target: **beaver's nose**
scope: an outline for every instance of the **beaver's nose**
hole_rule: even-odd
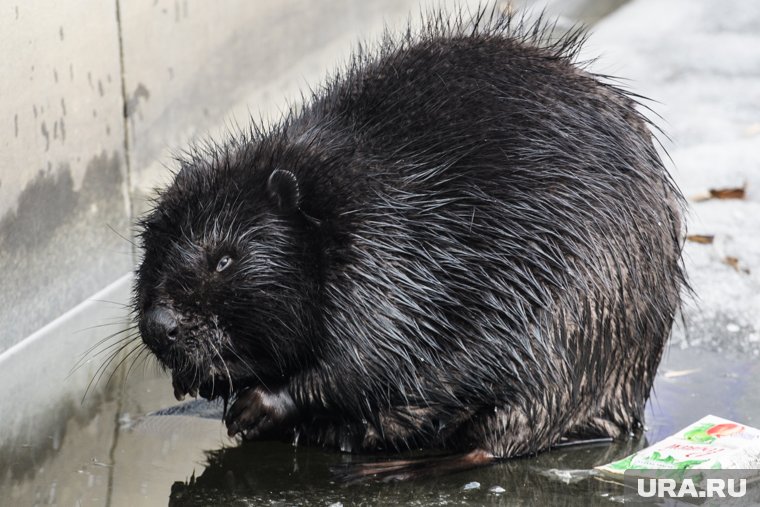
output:
[[[167,350],[179,338],[179,328],[177,316],[170,308],[163,306],[154,306],[145,313],[140,326],[143,340],[153,351],[158,353]]]

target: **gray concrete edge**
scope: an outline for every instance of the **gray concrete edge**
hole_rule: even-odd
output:
[[[26,452],[31,448],[48,447],[49,440],[51,452],[63,436],[65,422],[72,417],[87,420],[97,413],[100,401],[121,384],[118,371],[110,383],[106,384],[113,367],[120,359],[115,360],[99,380],[94,380],[112,348],[98,355],[98,352],[125,335],[121,334],[99,343],[111,334],[127,329],[129,316],[123,307],[129,303],[133,274],[127,273],[17,344],[0,354],[0,385],[4,386],[4,394],[0,399],[0,433],[4,436],[0,443],[0,451],[12,456]],[[137,344],[131,345],[121,352],[121,356]]]

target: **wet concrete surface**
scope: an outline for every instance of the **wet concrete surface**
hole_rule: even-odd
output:
[[[389,458],[383,455],[361,456],[276,442],[241,444],[227,437],[217,408],[194,402],[176,403],[168,377],[142,373],[139,363],[116,396],[102,401],[97,418],[88,422],[70,422],[64,436],[50,434],[48,448],[28,447],[29,453],[39,453],[39,459],[25,459],[26,473],[14,473],[14,463],[0,463],[0,491],[16,505],[299,505],[594,505],[621,503],[625,495],[622,487],[589,474],[592,467],[609,462],[661,439],[705,415],[713,414],[753,426],[760,426],[760,391],[755,388],[760,366],[753,353],[725,350],[725,336],[696,347],[677,339],[669,347],[656,381],[654,395],[648,406],[646,434],[627,441],[551,450],[536,457],[510,460],[494,466],[442,477],[404,483],[344,485],[332,474],[331,469],[355,462]],[[476,482],[480,485],[467,490],[464,486]]]

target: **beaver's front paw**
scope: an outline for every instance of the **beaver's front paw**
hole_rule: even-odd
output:
[[[259,387],[247,389],[239,393],[226,416],[225,421],[228,431],[228,435],[232,437],[239,433],[247,439],[258,439],[282,437],[292,434],[299,415],[298,410],[292,398],[285,388],[273,391]]]

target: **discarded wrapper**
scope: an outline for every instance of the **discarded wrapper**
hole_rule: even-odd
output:
[[[715,416],[708,415],[677,433],[651,446],[641,450],[621,460],[595,468],[608,475],[622,477],[627,470],[678,470],[703,469],[721,470],[744,469],[760,469],[760,430]]]

